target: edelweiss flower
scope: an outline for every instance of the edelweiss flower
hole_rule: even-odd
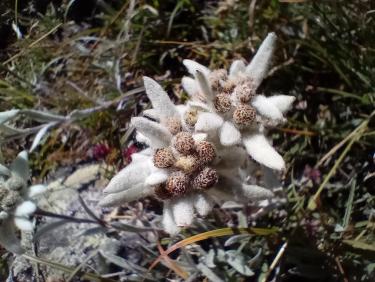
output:
[[[222,69],[212,71],[196,62],[189,60],[183,62],[195,79],[188,77],[182,78],[182,86],[191,97],[192,101],[187,103],[190,107],[186,110],[185,121],[194,126],[196,132],[204,132],[214,136],[218,134],[220,143],[225,146],[232,146],[242,143],[251,157],[256,161],[272,169],[280,170],[285,167],[284,160],[269,143],[265,136],[265,127],[272,126],[284,121],[283,113],[287,111],[296,98],[292,96],[280,95],[269,97],[255,93],[267,73],[275,47],[276,37],[275,33],[270,33],[262,43],[257,53],[247,67],[241,60],[234,61],[231,66],[228,74],[226,70]],[[195,120],[191,123],[190,113],[195,113]]]
[[[20,241],[17,237],[15,227],[17,227],[21,230],[26,231],[31,231],[34,226],[31,216],[36,211],[36,206],[32,200],[36,196],[45,191],[46,187],[43,185],[36,185],[28,187],[27,182],[29,178],[29,174],[28,157],[26,151],[22,151],[16,158],[9,169],[2,165],[0,165],[0,244],[5,247],[8,251],[16,253],[21,253],[22,249],[20,245]]]
[[[160,85],[150,78],[144,78],[146,92],[153,106],[152,110],[147,110],[145,114],[157,121],[150,120],[144,117],[133,117],[131,123],[137,130],[137,138],[151,147],[132,155],[133,162],[119,172],[110,182],[103,192],[107,195],[99,202],[103,206],[115,206],[127,202],[133,201],[145,196],[154,196],[160,200],[164,201],[163,224],[166,231],[171,234],[179,232],[181,226],[188,226],[193,222],[195,212],[202,216],[208,215],[212,208],[212,201],[208,194],[210,190],[214,190],[218,182],[222,182],[220,178],[226,174],[235,176],[227,178],[234,183],[228,185],[226,191],[230,198],[233,198],[232,186],[238,190],[236,194],[242,191],[242,195],[256,199],[272,197],[273,193],[267,189],[253,185],[237,185],[241,182],[235,175],[240,166],[244,164],[246,159],[244,150],[240,147],[224,147],[207,139],[207,134],[195,134],[189,126],[181,121],[187,107],[174,105]],[[171,119],[180,126],[171,126]]]

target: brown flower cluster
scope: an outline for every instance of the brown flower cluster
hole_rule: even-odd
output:
[[[240,127],[252,125],[256,119],[256,110],[248,103],[257,95],[251,79],[245,77],[233,79],[228,76],[226,70],[222,69],[218,69],[210,73],[208,78],[211,88],[215,95],[214,102],[215,110],[219,113],[231,116],[235,124]]]
[[[200,190],[203,189],[208,189],[214,186],[218,180],[218,175],[217,171],[209,166],[214,160],[216,156],[216,150],[214,146],[211,142],[203,141],[195,141],[190,133],[186,132],[179,132],[174,137],[172,141],[172,145],[169,147],[157,149],[153,157],[153,160],[155,167],[171,170],[167,181],[156,186],[154,190],[156,197],[162,200],[168,199],[188,193],[192,189]]]

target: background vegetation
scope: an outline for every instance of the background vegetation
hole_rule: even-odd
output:
[[[281,231],[270,237],[232,235],[233,243],[227,244],[228,237],[202,241],[198,244],[207,253],[210,249],[242,252],[255,275],[233,270],[229,265],[217,262],[214,273],[226,281],[262,281],[266,279],[278,281],[375,281],[375,197],[375,112],[375,2],[370,0],[300,1],[269,0],[265,1],[202,1],[196,0],[154,1],[40,1],[1,1],[0,6],[1,27],[0,32],[0,112],[13,108],[46,110],[66,116],[76,109],[99,109],[92,114],[75,122],[67,122],[52,131],[47,139],[31,157],[35,180],[46,179],[58,166],[70,166],[101,159],[107,164],[119,168],[127,164],[132,142],[128,126],[129,118],[139,113],[148,103],[142,88],[142,74],[158,78],[176,100],[184,100],[184,94],[179,85],[180,79],[186,72],[182,64],[184,58],[193,59],[211,67],[228,67],[233,59],[242,58],[249,61],[267,32],[275,31],[279,38],[274,66],[262,87],[265,93],[288,93],[296,96],[297,100],[286,125],[273,131],[274,142],[285,157],[288,168],[283,178],[287,203],[254,220],[250,210],[215,211],[206,224],[185,232],[184,238],[206,231],[234,224],[263,227],[278,227]],[[1,152],[5,161],[11,160],[21,148],[30,148],[34,134],[23,138],[13,136],[2,140]],[[160,265],[151,271],[157,277],[177,277],[176,272]],[[158,204],[146,202],[145,210],[161,211]],[[156,256],[149,255],[142,266],[148,268]],[[155,255],[158,251],[157,245],[149,245]],[[198,281],[211,274],[202,271]],[[19,126],[33,126],[21,119]],[[190,258],[197,263],[199,252]],[[135,144],[130,151],[140,148],[141,144]],[[260,249],[262,254],[252,261]],[[184,255],[179,251],[173,258]]]

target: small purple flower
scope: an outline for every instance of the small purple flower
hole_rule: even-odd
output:
[[[97,160],[101,160],[105,158],[110,152],[111,150],[109,146],[105,144],[97,144],[93,146],[91,150],[92,156],[93,158]]]
[[[312,166],[306,165],[304,171],[303,175],[307,178],[311,180],[315,184],[320,184],[321,182],[321,174],[320,170],[310,167]]]
[[[134,145],[131,145],[125,149],[124,149],[122,154],[123,154],[124,159],[129,163],[132,161],[132,154],[137,153],[139,150],[139,148],[133,144]]]

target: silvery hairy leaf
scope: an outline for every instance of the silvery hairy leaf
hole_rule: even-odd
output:
[[[27,110],[22,110],[19,112],[30,118],[36,121],[41,122],[54,122],[63,121],[67,119],[64,116],[58,115],[51,113],[43,111],[29,109]]]
[[[34,151],[36,147],[40,144],[43,138],[44,137],[45,137],[49,129],[56,125],[56,123],[54,122],[50,122],[41,128],[35,136],[32,144],[30,150],[30,152]]]
[[[10,110],[8,111],[0,112],[0,124],[2,124],[17,116],[20,111],[21,110]]]

